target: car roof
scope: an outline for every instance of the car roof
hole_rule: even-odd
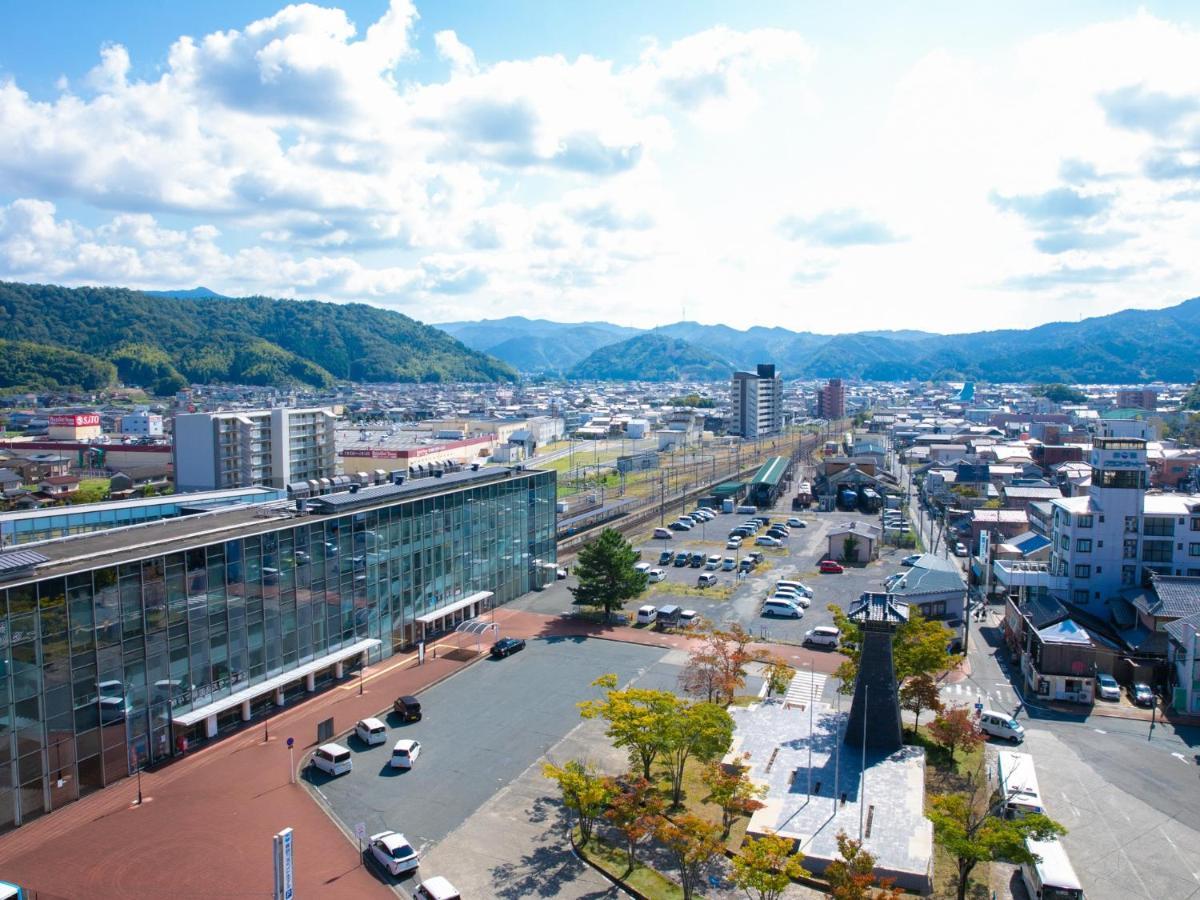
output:
[[[1106,683],[1111,681],[1115,683],[1116,679],[1111,674],[1107,673],[1098,673],[1097,678],[1099,680]]]
[[[368,728],[386,727],[384,722],[377,718],[371,717],[363,719],[358,723]]]
[[[410,695],[403,695],[398,698],[402,701],[407,704],[418,704],[419,706],[419,701],[417,697]]]
[[[417,745],[419,743],[412,739],[405,738],[397,741],[394,745],[394,750],[401,750],[399,749],[411,750],[413,746]]]
[[[393,831],[386,831],[372,836],[372,840],[380,840],[390,849],[403,845],[408,845],[411,849],[412,845],[403,834]]]
[[[442,876],[433,876],[423,881],[420,886],[424,888],[435,897],[451,896],[457,894],[457,890],[448,879]]]
[[[350,753],[349,749],[336,743],[328,743],[318,747],[317,749],[326,753],[332,754],[345,753]]]

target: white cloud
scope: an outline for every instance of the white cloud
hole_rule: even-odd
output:
[[[871,59],[869,45],[820,46],[792,30],[712,27],[667,43],[649,37],[630,61],[555,54],[482,63],[452,29],[432,35],[437,54],[450,65],[444,80],[423,83],[410,77],[421,20],[408,0],[394,0],[377,22],[356,24],[339,8],[295,4],[254,22],[174,42],[153,77],[118,44],[100,47],[98,64],[73,88],[64,78],[51,100],[36,100],[15,80],[0,82],[0,242],[0,277],[161,287],[204,283],[221,290],[391,303],[427,320],[520,313],[565,319],[605,318],[645,325],[680,317],[836,331],[865,327],[985,328],[1178,300],[1200,273],[1194,247],[1200,228],[1200,33],[1148,14],[1043,34],[983,54],[943,47],[915,55],[896,71]],[[838,65],[862,69],[856,94],[838,76]],[[55,210],[91,207],[74,221]],[[924,318],[923,309],[972,313]]]

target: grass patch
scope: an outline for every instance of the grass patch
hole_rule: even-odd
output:
[[[623,881],[641,894],[653,900],[682,900],[683,892],[680,886],[654,869],[636,862],[631,871],[628,866],[627,852],[594,835],[582,851],[589,860],[613,877]]]
[[[705,802],[704,798],[708,795],[708,789],[700,777],[706,764],[690,758],[685,765],[682,787],[682,799],[685,810],[719,826],[723,817],[721,810],[717,805]],[[739,849],[744,841],[749,821],[749,816],[740,816],[734,820],[728,837],[725,841],[726,848],[735,852]],[[669,772],[663,768],[655,782],[664,796],[669,800],[671,793],[671,782]],[[734,698],[733,705],[739,706],[758,701],[758,697],[740,696]]]
[[[663,581],[649,585],[643,596],[648,596],[658,594],[667,594],[673,596],[688,596],[714,600],[728,600],[732,595],[735,589],[733,585],[718,584],[704,589],[694,585],[683,585],[677,582]]]

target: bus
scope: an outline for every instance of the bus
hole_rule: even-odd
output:
[[[1045,813],[1042,801],[1032,758],[1029,754],[1011,751],[1001,751],[997,754],[996,771],[997,785],[1002,796],[1001,807],[1006,818],[1013,818],[1032,813]]]
[[[1023,864],[1021,868],[1022,878],[1030,897],[1042,900],[1084,900],[1084,893],[1064,848],[1058,840],[1037,841],[1031,838],[1026,840],[1026,847],[1037,858],[1037,862]]]

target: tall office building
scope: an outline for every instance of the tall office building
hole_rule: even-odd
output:
[[[0,552],[0,618],[7,662],[0,699],[0,832],[27,822],[348,676],[348,666],[377,661],[555,578],[555,473],[486,468],[319,496],[300,509],[286,502],[246,503],[86,533]],[[102,513],[102,503],[68,511],[85,521]]]
[[[828,381],[824,387],[819,390],[817,400],[817,417],[832,420],[842,419],[845,415],[845,388],[841,379],[833,378]]]
[[[755,372],[738,371],[733,374],[730,431],[747,439],[780,432],[783,424],[782,394],[782,381],[773,364],[758,364]]]
[[[335,417],[331,410],[320,408],[301,409],[277,408],[268,410],[183,414],[176,416],[174,424],[174,479],[179,491],[218,490],[259,485],[284,488],[290,483],[331,477],[336,474]]]

